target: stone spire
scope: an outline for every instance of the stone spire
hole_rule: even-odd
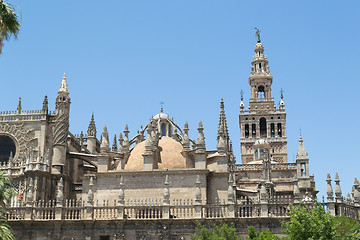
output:
[[[117,152],[118,151],[117,142],[116,134],[114,134],[114,138],[113,142],[112,149],[113,152]]]
[[[100,151],[102,152],[106,152],[109,151],[109,139],[106,125],[105,124],[104,129],[102,135],[102,139],[100,147]]]
[[[199,122],[198,133],[199,131],[198,137],[196,143],[197,150],[198,149],[205,149],[205,139],[203,131],[204,130],[203,126],[202,121]]]
[[[48,98],[46,94],[43,101],[43,105],[42,109],[43,113],[48,113]]]
[[[128,125],[126,124],[124,132],[124,135],[123,148],[124,151],[129,151],[130,146],[129,135]]]
[[[20,96],[19,99],[17,110],[17,113],[20,114],[22,109],[21,98]]]
[[[68,93],[68,87],[67,80],[65,72],[62,79],[61,85],[59,89],[59,93],[60,92]]]
[[[299,142],[298,153],[297,151],[296,159],[308,159],[308,155],[306,151],[303,143],[303,139],[301,135],[300,134]]]
[[[336,202],[340,202],[341,203],[343,199],[342,197],[342,193],[340,185],[340,179],[338,173],[336,173],[335,182],[336,183],[335,190]]]
[[[88,127],[87,134],[87,135],[92,137],[96,137],[97,132],[95,123],[94,119],[94,115],[93,113]]]
[[[120,133],[119,136],[119,152],[123,151],[122,150],[124,140],[123,137],[122,133]]]
[[[186,151],[190,150],[190,141],[188,133],[189,133],[188,122],[186,122],[184,128],[183,140],[182,144],[183,146],[183,150]]]
[[[327,184],[327,200],[328,202],[332,202],[334,201],[333,194],[333,189],[331,183],[332,179],[331,181],[331,177],[329,173],[327,175],[327,180],[326,178]]]
[[[220,112],[218,128],[218,133],[217,138],[219,142],[219,138],[221,138],[221,132],[223,135],[224,142],[225,146],[227,152],[228,149],[229,143],[229,135],[228,131],[227,122],[225,114],[224,105],[223,99],[221,99],[220,106]]]

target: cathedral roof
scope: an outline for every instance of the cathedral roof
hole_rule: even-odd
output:
[[[172,169],[185,168],[186,166],[185,160],[181,153],[183,148],[182,144],[170,137],[163,136],[159,140],[158,146],[160,151],[158,162],[158,169]],[[131,152],[128,160],[125,166],[125,170],[143,170],[144,167],[143,164],[144,159],[143,155],[145,152],[145,145],[146,141],[142,141],[144,142],[139,143],[133,148]]]

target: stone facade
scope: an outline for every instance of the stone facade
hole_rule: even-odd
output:
[[[93,114],[86,134],[73,135],[69,130],[70,97],[65,73],[61,82],[54,113],[48,110],[48,100],[45,95],[42,110],[22,111],[20,98],[17,111],[0,112],[0,155],[1,167],[12,180],[17,192],[8,207],[6,213],[18,239],[188,239],[195,230],[196,221],[209,226],[222,222],[234,222],[240,235],[245,235],[250,224],[261,230],[269,229],[280,234],[281,221],[288,219],[289,204],[297,204],[303,201],[311,204],[316,197],[314,177],[309,174],[309,159],[301,135],[295,163],[287,163],[286,113],[283,95],[279,106],[275,105],[271,92],[272,78],[262,42],[256,44],[249,81],[252,97],[247,111],[241,97],[239,121],[241,134],[242,164],[237,164],[228,130],[223,99],[221,99],[217,141],[217,149],[207,150],[202,122],[199,123],[197,140],[190,140],[188,124],[181,128],[162,110],[132,137],[127,127],[111,144],[106,125],[99,140]],[[328,187],[327,210],[334,215],[342,214],[358,219],[360,198],[359,180],[355,179],[353,194],[346,199],[341,195],[340,180],[337,175],[334,201],[330,174],[327,181]]]

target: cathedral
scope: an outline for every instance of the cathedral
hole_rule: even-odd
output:
[[[223,222],[234,224],[240,236],[246,236],[248,226],[253,226],[258,230],[270,229],[274,233],[281,234],[281,222],[288,220],[289,204],[314,203],[317,194],[314,177],[310,175],[309,158],[301,135],[295,162],[288,163],[285,101],[281,95],[280,105],[276,105],[272,93],[273,78],[270,72],[269,63],[260,39],[255,46],[249,81],[251,95],[249,105],[245,106],[243,96],[240,100],[239,125],[241,136],[241,165],[236,162],[226,120],[225,103],[220,100],[219,121],[217,132],[217,149],[207,149],[202,121],[198,124],[196,140],[190,138],[188,124],[179,125],[162,110],[140,128],[136,134],[131,135],[127,125],[118,138],[110,139],[106,126],[100,130],[96,125],[95,118],[92,114],[86,133],[74,134],[69,131],[69,118],[71,102],[66,76],[63,76],[55,103],[55,112],[48,109],[48,100],[45,95],[42,110],[22,110],[21,98],[16,111],[0,111],[0,167],[11,179],[17,194],[12,199],[5,213],[17,239],[82,239],[86,240],[145,239],[190,239],[197,222],[209,226]],[[330,214],[358,218],[360,210],[360,182],[355,178],[352,195],[342,197],[339,175],[335,176],[335,198],[330,174],[327,180],[327,200],[322,202]]]

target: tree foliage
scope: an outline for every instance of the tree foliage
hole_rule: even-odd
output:
[[[21,25],[19,20],[19,16],[16,12],[16,7],[13,5],[2,0],[0,0],[0,54],[2,49],[4,39],[5,40],[9,40],[13,35],[16,39],[21,28],[20,27]]]
[[[209,229],[202,225],[198,223],[198,225],[195,229],[199,232],[193,235],[192,236],[192,240],[240,240],[242,239],[238,237],[236,233],[236,230],[233,223],[230,226],[224,223],[220,224],[219,226],[215,224],[214,228],[210,229]]]
[[[15,193],[15,190],[14,190],[9,177],[5,176],[4,173],[0,173],[0,211],[1,215],[5,210],[6,205],[8,204],[11,198]],[[8,224],[6,218],[2,217],[0,217],[0,239],[5,240],[14,240],[13,232],[11,228]]]
[[[255,232],[255,228],[253,226],[249,226],[248,229],[248,238],[245,239],[258,240],[278,240],[281,238],[277,236],[278,235],[272,234],[270,230],[266,230],[261,232]]]
[[[297,206],[291,206],[290,213],[290,222],[283,222],[283,231],[289,239],[294,240],[302,240],[306,239],[317,240],[330,240],[335,239],[336,235],[334,224],[334,218],[327,213],[320,203],[314,203],[316,204],[311,206],[306,204],[301,204]]]

